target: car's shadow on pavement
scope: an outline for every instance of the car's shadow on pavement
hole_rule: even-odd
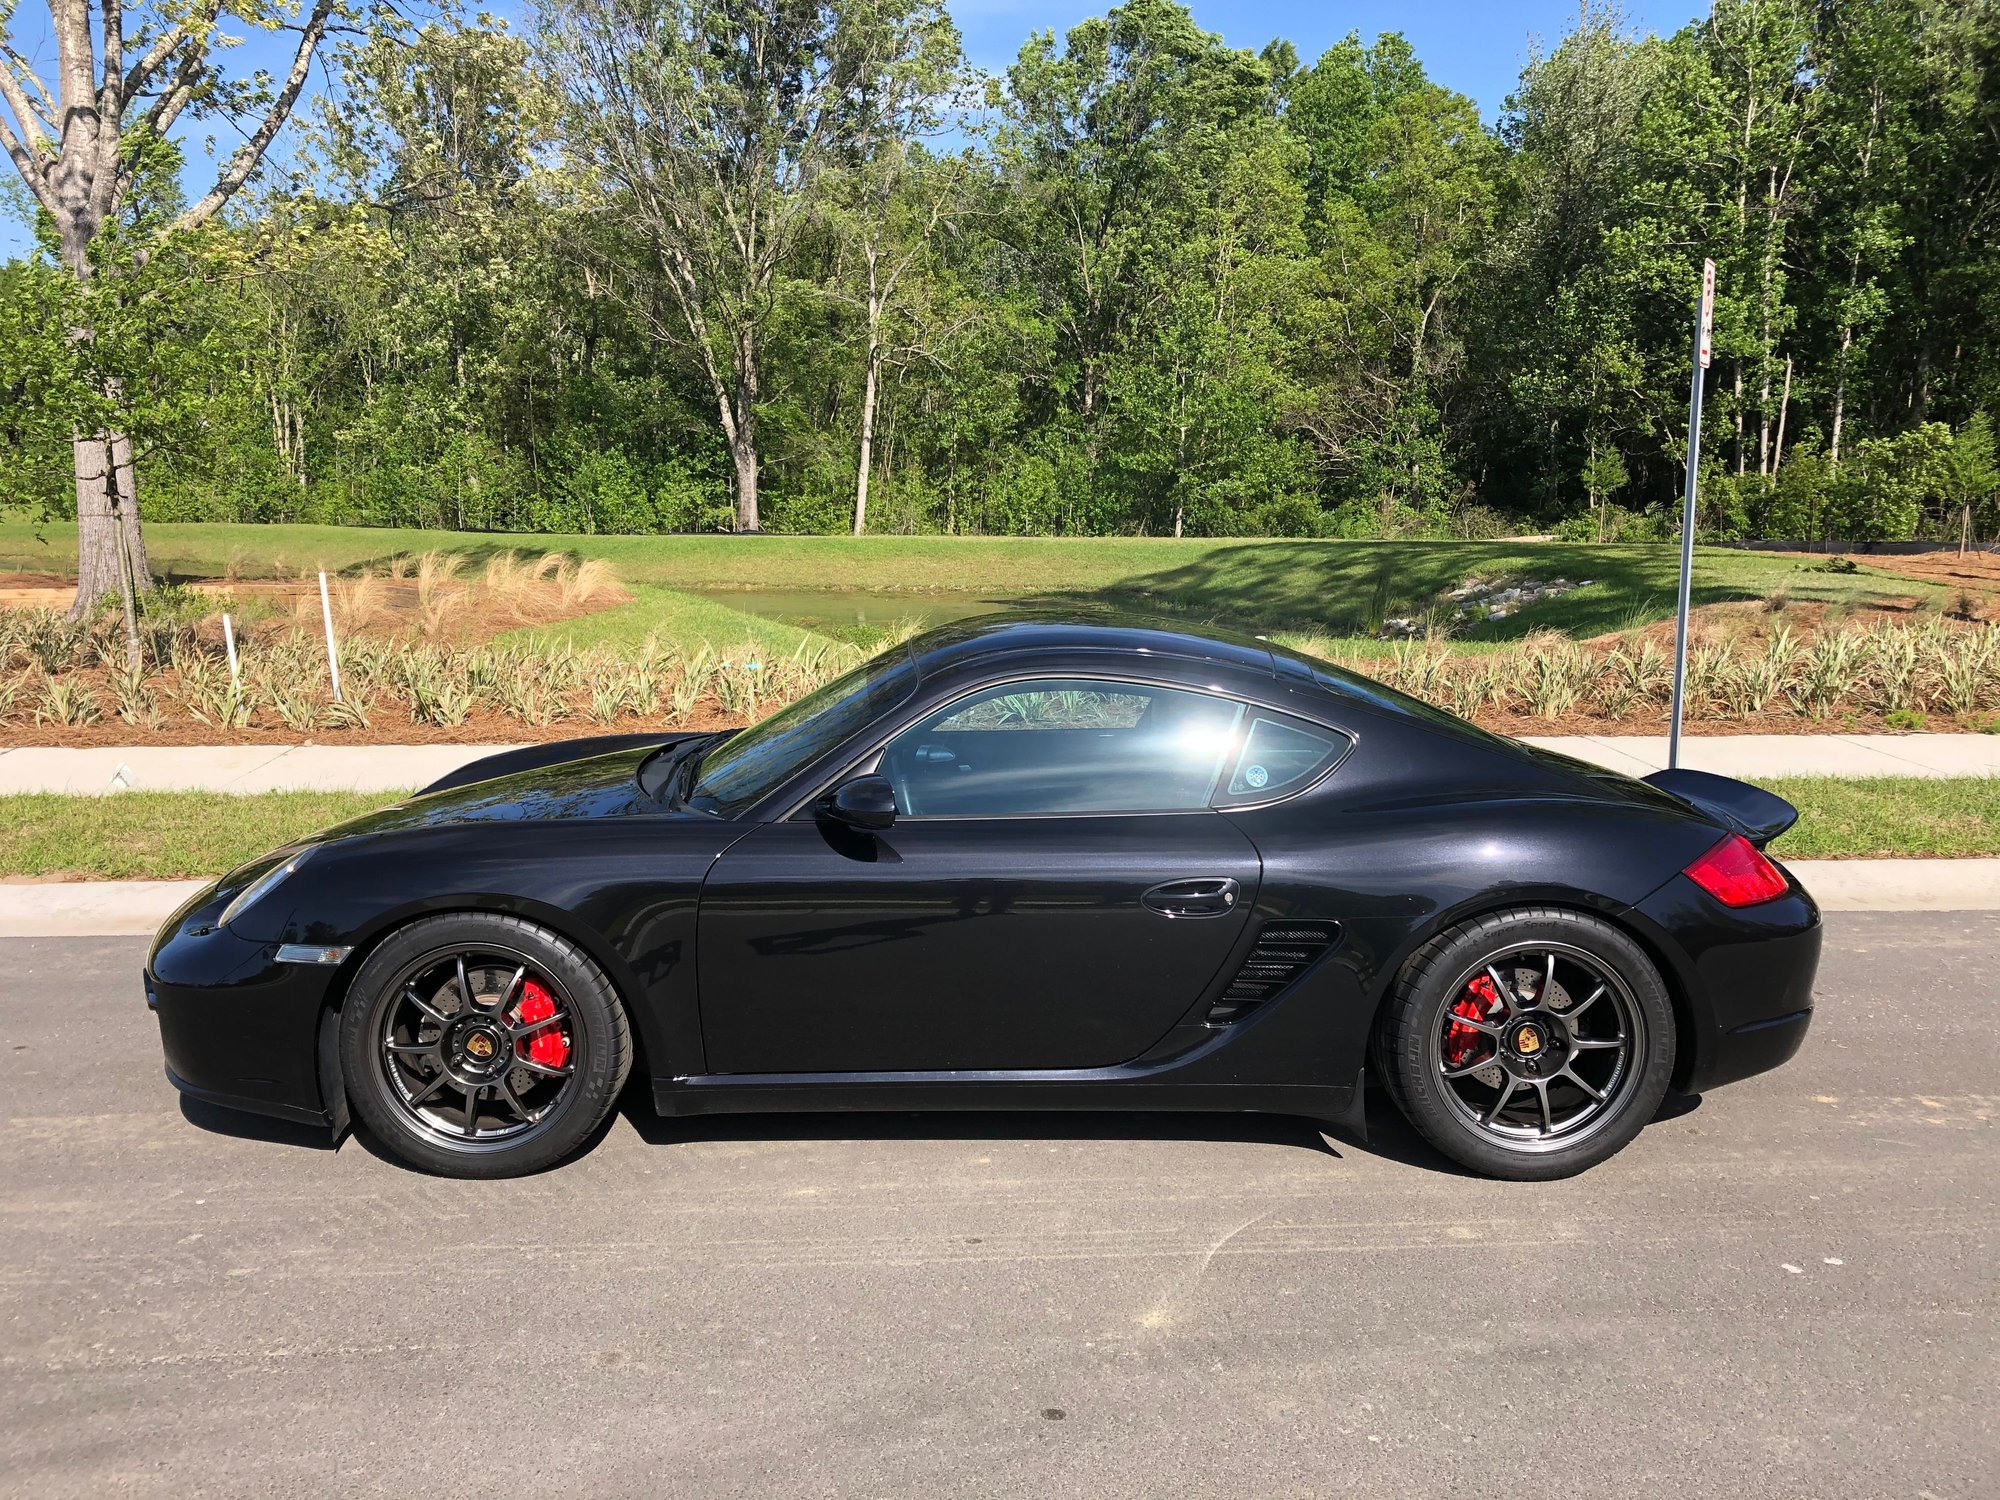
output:
[[[647,1145],[665,1147],[693,1142],[762,1142],[855,1140],[1134,1140],[1238,1142],[1296,1148],[1336,1158],[1367,1155],[1445,1175],[1477,1177],[1435,1149],[1417,1133],[1379,1089],[1368,1097],[1366,1140],[1299,1116],[1224,1112],[1086,1111],[922,1111],[782,1112],[663,1117],[654,1112],[649,1087],[629,1087],[621,1099],[618,1114]],[[1701,1105],[1700,1097],[1669,1091],[1652,1124],[1686,1115]]]
[[[1133,1140],[1236,1142],[1300,1149],[1338,1159],[1367,1155],[1447,1176],[1476,1177],[1425,1142],[1378,1089],[1368,1097],[1366,1140],[1299,1116],[1226,1112],[1106,1111],[923,1111],[781,1112],[662,1117],[653,1111],[650,1085],[636,1076],[614,1111],[575,1155],[589,1154],[621,1118],[646,1145],[663,1148],[696,1142],[749,1142],[866,1140]],[[326,1128],[237,1111],[183,1095],[179,1101],[182,1118],[202,1131],[237,1139],[330,1152],[350,1138],[367,1153],[394,1166],[400,1163],[361,1127],[344,1133],[338,1142]],[[1700,1108],[1702,1098],[1669,1090],[1651,1124],[1676,1119]]]
[[[187,1122],[206,1132],[237,1139],[331,1151],[336,1145],[331,1132],[325,1127],[240,1111],[183,1095],[179,1097],[180,1112]]]

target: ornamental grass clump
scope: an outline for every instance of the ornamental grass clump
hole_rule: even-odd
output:
[[[383,717],[449,732],[489,719],[539,732],[565,720],[662,728],[752,722],[816,690],[869,655],[853,645],[808,637],[783,650],[755,643],[664,645],[654,636],[622,648],[527,640],[454,645],[440,621],[469,589],[499,602],[566,587],[575,595],[598,585],[563,552],[529,562],[503,552],[468,581],[457,555],[430,553],[407,566],[435,619],[394,633],[343,633],[339,643],[344,695],[334,699],[319,621],[287,624],[268,613],[239,628],[240,686],[230,677],[214,598],[179,597],[144,621],[141,666],[127,669],[119,623],[112,617],[76,623],[52,611],[0,611],[0,722],[76,730],[111,719],[137,729],[281,730],[293,734],[383,727]],[[1935,618],[1828,629],[1806,640],[1789,614],[1769,632],[1702,630],[1690,651],[1687,680],[1689,718],[1737,722],[1868,714],[1901,726],[1947,715],[1972,726],[2000,707],[2000,626]],[[1358,659],[1351,644],[1319,636],[1286,638],[1288,644],[1346,665],[1467,719],[1555,721],[1587,716],[1615,725],[1662,718],[1673,678],[1670,654],[1651,637],[1585,643],[1546,630],[1496,650],[1465,654],[1435,640],[1408,639]],[[343,609],[364,613],[366,592],[346,590]],[[875,649],[891,649],[916,628],[889,631]]]

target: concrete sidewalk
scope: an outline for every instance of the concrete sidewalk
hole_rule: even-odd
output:
[[[1785,863],[1826,911],[2000,911],[2000,858],[1914,860],[1804,860]],[[24,884],[0,883],[0,937],[34,936],[151,935],[172,911],[206,884],[200,881],[109,881]]]
[[[422,786],[469,761],[510,748],[508,745],[439,745],[24,748],[0,750],[0,793],[56,792],[86,794],[128,790],[215,790],[242,793],[288,790],[392,791]],[[1692,736],[1683,741],[1684,766],[1753,780],[1781,775],[1950,777],[2000,774],[2000,735],[1954,734],[1870,735]],[[1641,775],[1666,765],[1665,736],[1532,737],[1525,741],[1628,774]]]

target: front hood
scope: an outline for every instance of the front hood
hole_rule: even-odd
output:
[[[320,841],[380,835],[415,829],[485,822],[520,822],[614,818],[641,812],[658,815],[665,810],[641,791],[635,778],[639,766],[658,746],[647,745],[578,758],[414,796],[408,800],[335,826],[318,836]]]

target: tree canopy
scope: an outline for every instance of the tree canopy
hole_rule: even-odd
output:
[[[763,528],[809,531],[1483,536],[1523,529],[1610,540],[1664,534],[1679,490],[1692,301],[1704,256],[1720,268],[1703,456],[1709,534],[1871,537],[2000,532],[1991,438],[2000,396],[2000,0],[1726,0],[1673,36],[1638,36],[1595,7],[1527,65],[1496,123],[1431,77],[1402,36],[1349,37],[1309,62],[1282,38],[1256,52],[1230,47],[1174,0],[1128,0],[1060,35],[1037,33],[999,76],[975,75],[938,0],[553,0],[520,31],[450,9],[419,25],[382,14],[326,43],[327,87],[300,100],[296,140],[166,256],[121,279],[92,350],[63,337],[86,286],[63,276],[64,232],[40,203],[41,250],[0,267],[0,503],[73,507],[68,460],[82,393],[128,392],[145,516],[589,531]],[[107,246],[181,217],[172,141],[138,132]]]

